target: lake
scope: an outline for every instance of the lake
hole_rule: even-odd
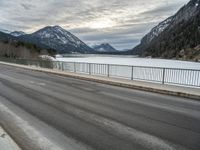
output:
[[[109,64],[127,65],[136,66],[140,66],[157,67],[174,68],[193,69],[199,69],[200,71],[200,63],[196,62],[183,61],[175,60],[160,59],[148,58],[139,58],[135,56],[131,56],[113,55],[65,55],[64,57],[60,58],[55,58],[59,61],[72,62],[81,62],[90,63]]]

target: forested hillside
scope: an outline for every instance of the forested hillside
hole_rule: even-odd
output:
[[[187,60],[191,60],[200,61],[200,1],[198,0],[191,0],[188,4],[183,7],[173,16],[160,23],[160,24],[152,29],[141,41],[141,43],[128,53],[134,54],[138,54],[141,56],[147,56],[165,58],[170,58]]]
[[[50,50],[43,49],[33,44],[29,43],[22,42],[18,40],[14,37],[8,34],[2,33],[0,33],[0,57],[18,58],[34,59],[38,58],[39,55],[52,55],[56,53],[56,51],[54,50],[48,49]]]

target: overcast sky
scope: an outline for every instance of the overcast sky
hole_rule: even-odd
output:
[[[59,25],[72,33],[85,42],[85,43],[90,45],[108,42],[116,48],[119,49],[126,49],[133,48],[149,30],[161,21],[172,15],[181,7],[190,0],[0,0],[0,29],[15,30],[21,30],[30,33],[48,25]]]

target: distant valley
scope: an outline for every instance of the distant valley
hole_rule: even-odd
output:
[[[157,58],[178,59],[187,60],[200,61],[200,0],[191,0],[188,4],[184,6],[174,15],[161,22],[156,26],[140,40],[142,42],[131,50],[123,51],[118,51],[112,46],[108,43],[104,43],[90,47],[73,34],[59,26],[48,26],[41,29],[31,34],[27,34],[22,31],[18,31],[10,32],[7,30],[0,29],[0,43],[4,42],[4,49],[6,44],[13,43],[10,45],[17,47],[19,44],[15,44],[20,42],[20,47],[26,45],[26,48],[31,47],[33,52],[33,49],[39,49],[49,51],[52,55],[52,51],[61,54],[69,53],[70,54],[100,54],[137,55],[141,57],[153,57]]]

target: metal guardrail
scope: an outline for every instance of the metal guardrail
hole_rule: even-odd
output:
[[[140,80],[144,81],[155,82],[163,84],[171,84],[187,86],[200,87],[200,70],[191,69],[169,68],[154,67],[134,66],[123,65],[107,64],[88,63],[76,62],[70,62],[50,61],[36,60],[14,59],[0,58],[0,61],[4,61],[19,64],[34,66],[45,68],[55,69],[65,71],[71,72],[80,73],[91,75],[97,75],[110,77],[127,79],[132,80]]]

